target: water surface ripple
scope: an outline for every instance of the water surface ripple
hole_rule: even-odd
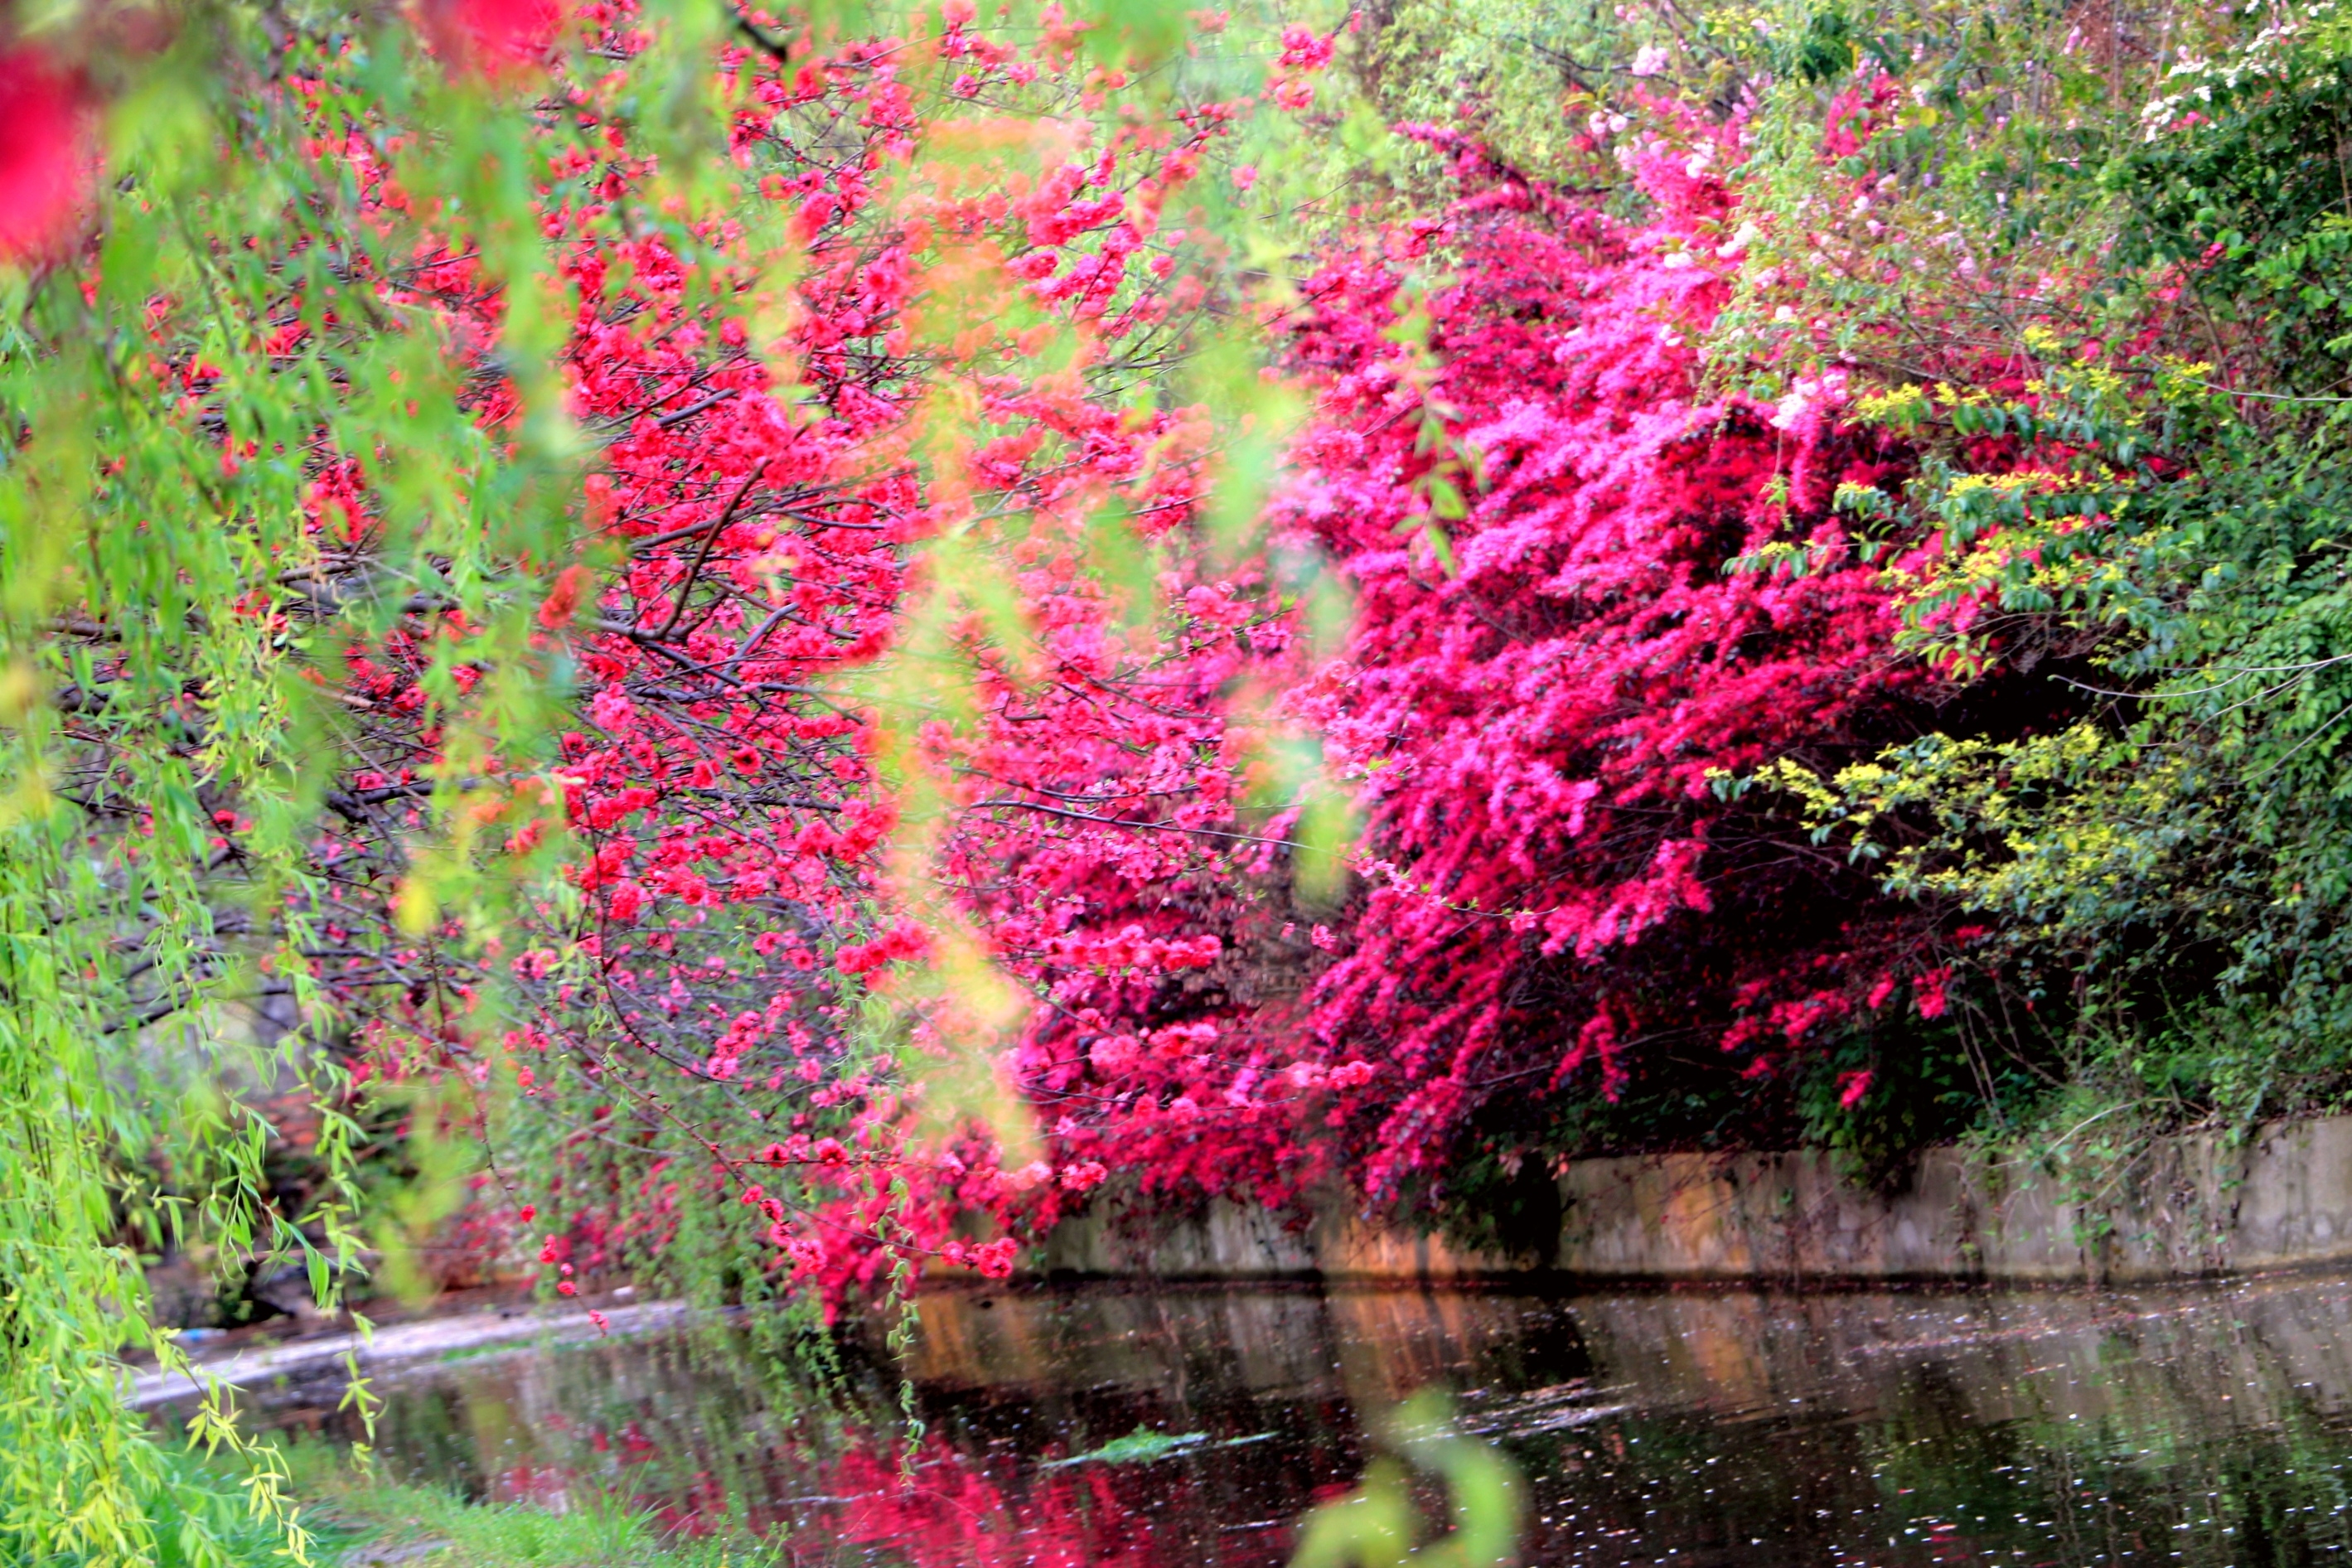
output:
[[[1424,1384],[1454,1391],[1462,1426],[1507,1449],[1528,1477],[1533,1502],[1527,1561],[1538,1564],[2290,1564],[2336,1560],[2352,1533],[2352,1277],[2297,1274],[2216,1286],[2116,1292],[1661,1290],[1096,1287],[929,1295],[908,1367],[924,1430],[910,1454],[890,1367],[849,1354],[830,1375],[809,1371],[807,1352],[763,1350],[740,1319],[655,1335],[477,1355],[382,1374],[378,1450],[395,1470],[484,1495],[564,1503],[587,1489],[620,1491],[691,1530],[730,1511],[782,1535],[803,1564],[1263,1565],[1285,1560],[1297,1514],[1358,1475],[1377,1415]],[[278,1422],[350,1435],[331,1387],[290,1384],[265,1395]]]

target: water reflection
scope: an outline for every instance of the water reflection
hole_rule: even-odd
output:
[[[732,1513],[779,1533],[803,1564],[1259,1564],[1284,1561],[1296,1516],[1361,1468],[1366,1419],[1427,1383],[1457,1390],[1464,1426],[1507,1447],[1532,1484],[1530,1563],[2290,1564],[2334,1559],[2352,1539],[2352,1279],[2299,1276],[2206,1289],[2118,1293],[1878,1292],[1805,1296],[1730,1291],[1529,1294],[1460,1290],[1073,1290],[931,1296],[908,1367],[925,1434],[908,1448],[894,1371],[854,1353],[819,1374],[731,1323],[655,1339],[480,1357],[384,1378],[379,1450],[395,1469],[487,1496],[562,1502],[586,1487],[625,1493],[689,1531]],[[1060,1463],[1140,1430],[1200,1437],[1133,1463]],[[285,1393],[277,1418],[338,1431],[331,1389]]]

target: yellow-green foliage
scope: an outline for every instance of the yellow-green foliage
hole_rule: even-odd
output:
[[[2004,742],[1931,735],[1822,777],[1789,759],[1762,769],[1759,781],[1793,795],[1815,843],[1842,845],[1852,858],[1877,862],[1888,889],[1907,896],[1948,900],[1964,910],[2000,917],[2021,937],[2046,941],[2095,931],[2177,868],[2176,855],[2215,828],[2215,778],[2190,758],[2153,744],[2146,731],[2118,737],[2095,722],[2078,722],[2051,734]],[[2231,912],[2226,899],[2213,913]]]

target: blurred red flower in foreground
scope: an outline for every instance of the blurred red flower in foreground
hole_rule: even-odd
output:
[[[86,195],[91,173],[87,141],[89,110],[76,80],[37,49],[18,47],[0,54],[0,260],[19,259],[48,250],[70,221]]]
[[[536,60],[545,52],[562,19],[563,8],[558,0],[423,0],[419,17],[436,53],[452,66],[486,77],[499,76]]]

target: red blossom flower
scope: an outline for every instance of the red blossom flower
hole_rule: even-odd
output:
[[[86,200],[94,174],[89,107],[78,80],[36,47],[21,46],[0,54],[0,260],[37,259],[53,250]]]
[[[564,18],[564,6],[556,0],[421,0],[418,18],[436,54],[454,68],[479,77],[497,78],[533,64],[546,53]]]

